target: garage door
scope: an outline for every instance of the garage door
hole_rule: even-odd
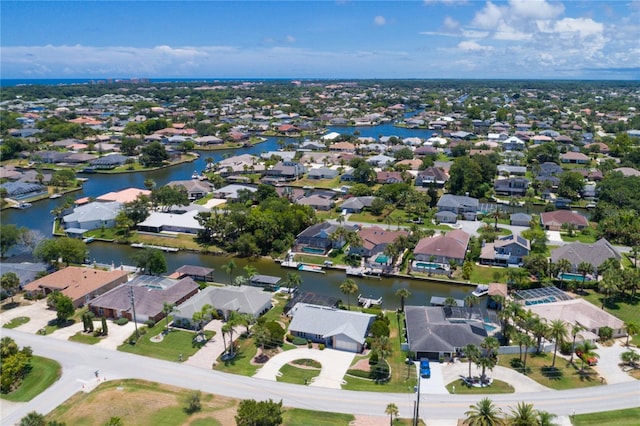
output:
[[[334,340],[334,348],[340,350],[348,351],[353,352],[357,352],[358,348],[358,346],[357,342],[351,340],[346,338],[335,337]]]

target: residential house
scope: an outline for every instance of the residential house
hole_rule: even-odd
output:
[[[338,143],[334,143],[329,146],[329,150],[333,152],[338,152],[355,153],[355,145],[351,143],[347,142],[336,142]]]
[[[115,227],[115,219],[122,206],[121,202],[93,202],[81,206],[75,207],[73,213],[63,216],[62,221],[64,225],[65,229],[75,228],[76,229],[90,230],[103,228],[111,228]]]
[[[173,232],[189,234],[196,234],[205,228],[199,224],[196,217],[201,210],[196,208],[182,212],[162,212],[154,211],[143,221],[136,225],[139,231],[155,233],[168,232]]]
[[[417,244],[414,250],[414,256],[416,261],[421,262],[433,262],[447,265],[451,260],[461,265],[465,258],[470,236],[470,235],[461,230],[456,229],[446,233],[431,237],[427,237],[420,240]]]
[[[149,197],[152,191],[135,188],[127,188],[122,190],[110,192],[102,195],[96,198],[96,201],[103,202],[113,202],[128,203],[136,200],[141,195]]]
[[[31,282],[24,286],[24,290],[32,296],[36,293],[41,293],[45,296],[55,291],[57,291],[70,298],[73,302],[74,307],[78,308],[86,304],[92,299],[128,281],[127,271],[116,270],[110,271],[71,266],[65,268]]]
[[[562,259],[568,260],[572,266],[572,270],[567,272],[578,273],[578,265],[583,262],[591,264],[594,269],[593,273],[597,277],[600,266],[608,259],[614,259],[620,262],[622,259],[620,252],[604,238],[592,243],[588,243],[574,242],[558,247],[551,252],[551,262],[556,263]]]
[[[578,230],[585,229],[588,225],[588,220],[583,216],[575,212],[566,210],[558,210],[554,211],[540,213],[540,219],[542,227],[546,230],[559,231],[563,229],[563,225],[572,225]]]
[[[343,227],[351,231],[355,231],[356,227],[349,225],[337,225],[326,222],[322,222],[310,226],[296,236],[294,251],[303,252],[310,252],[317,253],[316,249],[321,249],[324,253],[332,248],[344,246],[344,241],[339,240],[333,241],[330,236],[340,227]]]
[[[526,147],[526,142],[516,136],[512,136],[502,141],[502,149],[505,151],[524,151]]]
[[[25,285],[30,283],[43,274],[49,273],[53,270],[53,266],[45,263],[19,262],[13,263],[11,258],[7,259],[3,259],[3,262],[0,262],[0,276],[10,272],[15,274],[19,280],[19,288],[22,289]]]
[[[381,171],[376,173],[376,182],[378,183],[385,184],[400,183],[404,182],[401,172],[395,172]]]
[[[7,198],[15,199],[16,200],[21,200],[41,195],[47,193],[47,189],[44,185],[32,183],[20,182],[6,182],[1,184],[0,183],[0,187],[5,189],[7,192]]]
[[[427,187],[432,185],[438,188],[442,188],[446,183],[449,179],[449,175],[442,169],[438,167],[431,166],[421,171],[417,174],[416,181],[416,186]]]
[[[388,156],[381,154],[367,158],[366,162],[371,165],[375,167],[386,167],[394,163],[397,160],[393,157]]]
[[[187,277],[189,277],[196,281],[209,282],[215,281],[213,275],[214,269],[200,266],[190,265],[183,265],[176,270],[171,276],[177,279],[181,279]]]
[[[390,231],[377,226],[371,226],[359,230],[358,233],[362,241],[362,246],[358,247],[352,247],[349,249],[349,253],[359,255],[368,258],[377,254],[381,254],[388,245],[392,243],[400,236],[408,236],[407,231]]]
[[[524,176],[527,171],[527,167],[523,166],[516,166],[504,164],[501,164],[497,166],[498,175],[503,176]]]
[[[494,190],[497,195],[518,196],[524,196],[528,188],[530,183],[528,179],[521,177],[509,177],[511,178],[497,179],[494,180]]]
[[[488,335],[484,325],[485,318],[493,318],[493,322],[499,325],[499,321],[493,312],[478,308],[449,307],[405,306],[405,320],[409,350],[415,354],[416,358],[425,358],[437,360],[442,357],[451,358],[461,353],[466,345],[470,344],[479,345]]]
[[[529,255],[531,249],[529,240],[518,235],[510,234],[512,235],[503,236],[497,239],[493,243],[485,243],[481,249],[481,254],[479,259],[480,264],[498,266],[521,266],[523,262],[524,257]]]
[[[230,201],[237,200],[241,191],[246,191],[253,192],[257,191],[257,188],[253,186],[233,184],[231,184],[215,190],[213,194],[215,198],[225,199]]]
[[[362,212],[365,208],[369,208],[373,201],[378,197],[372,196],[364,196],[360,197],[352,197],[343,202],[340,208],[347,213],[358,213]]]
[[[96,315],[113,319],[124,318],[141,323],[151,320],[157,322],[166,316],[164,309],[165,303],[177,306],[198,293],[199,285],[192,279],[188,277],[178,280],[158,276],[140,275],[124,285],[120,285],[92,300],[87,307]],[[132,303],[132,299],[135,306],[135,319]]]
[[[337,170],[326,167],[320,167],[316,168],[310,169],[307,175],[308,179],[332,179],[338,176],[339,172]]]
[[[309,304],[299,303],[289,313],[293,315],[288,331],[294,336],[299,337],[323,344],[328,348],[358,353],[362,352],[369,328],[375,319],[374,315]]]
[[[296,179],[302,176],[306,171],[305,167],[297,162],[289,161],[282,161],[274,165],[271,169],[265,170],[264,174],[267,176],[274,177],[281,180],[286,181],[291,181]]]
[[[617,338],[627,336],[623,321],[580,297],[575,299],[530,305],[526,307],[534,314],[545,320],[549,323],[556,320],[560,320],[567,324],[569,329],[574,325],[579,325],[586,330],[580,332],[580,337],[584,340],[594,342],[599,340],[599,330],[604,327],[608,327],[612,329],[612,334],[613,338]]]
[[[271,301],[273,294],[257,287],[247,286],[226,286],[222,287],[212,286],[208,286],[192,297],[178,305],[174,317],[174,325],[182,327],[189,328],[193,327],[193,314],[201,311],[204,305],[209,304],[222,318],[227,319],[232,311],[240,314],[248,314],[255,318],[267,312],[271,309],[272,305]],[[205,318],[205,321],[212,318]]]
[[[184,180],[172,181],[167,184],[169,186],[181,186],[185,188],[187,192],[189,200],[192,201],[200,199],[211,193],[214,189],[214,186],[209,182],[193,179],[191,180]]]
[[[91,166],[96,169],[112,169],[125,164],[130,157],[124,155],[118,154],[114,154],[110,155],[106,155],[102,157],[93,160],[90,163]]]
[[[562,163],[579,164],[587,164],[591,161],[590,157],[586,155],[579,152],[569,151],[565,153],[560,155],[560,160]]]
[[[437,204],[438,212],[447,211],[452,212],[463,217],[467,220],[475,220],[479,205],[478,199],[470,197],[450,194],[445,194],[438,200]]]
[[[269,291],[274,291],[278,289],[283,280],[281,277],[277,276],[264,275],[260,274],[256,274],[249,278],[249,285],[257,287],[262,287],[260,288],[271,290]]]
[[[322,195],[315,194],[311,194],[311,195],[300,198],[295,201],[296,204],[302,205],[306,205],[310,206],[316,210],[326,211],[330,210],[334,207],[335,203],[332,198],[327,197]]]
[[[457,223],[458,217],[459,216],[455,213],[450,211],[440,211],[435,214],[435,218],[438,223],[446,223],[453,224]]]
[[[524,226],[529,227],[532,219],[532,216],[528,214],[524,213],[514,213],[510,215],[510,225],[517,226]]]

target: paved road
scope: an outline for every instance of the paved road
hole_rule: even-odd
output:
[[[242,399],[267,399],[282,400],[285,406],[326,411],[356,414],[383,415],[387,404],[393,402],[399,407],[401,417],[410,417],[415,397],[412,393],[400,394],[357,392],[316,387],[306,387],[228,374],[181,364],[111,350],[7,329],[2,329],[2,337],[11,337],[21,346],[31,346],[36,354],[54,359],[61,363],[63,370],[62,378],[47,390],[27,404],[10,407],[2,412],[2,425],[13,425],[29,411],[35,410],[41,413],[48,413],[75,393],[96,385],[95,371],[99,370],[101,379],[137,378]],[[628,408],[640,406],[640,381],[630,382],[577,390],[540,392],[526,394],[526,402],[534,404],[536,408],[564,416],[568,415]],[[420,415],[424,419],[449,419],[462,418],[469,405],[473,404],[481,397],[470,395],[438,395],[422,394]],[[495,403],[505,409],[524,399],[521,394],[491,395]]]

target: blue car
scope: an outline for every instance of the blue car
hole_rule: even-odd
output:
[[[430,367],[429,360],[427,359],[421,359],[420,362],[420,374],[422,378],[430,378],[431,373],[430,371]]]

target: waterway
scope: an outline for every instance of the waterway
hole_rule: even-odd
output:
[[[199,151],[200,157],[194,161],[155,171],[109,175],[103,174],[84,175],[90,179],[85,182],[81,190],[72,194],[74,198],[89,197],[96,197],[105,193],[131,187],[143,188],[145,179],[153,179],[157,185],[163,185],[173,180],[189,180],[194,170],[203,170],[206,165],[205,158],[210,157],[217,161],[221,160],[225,154],[233,156],[248,153],[256,155],[278,149],[278,138],[270,137],[264,142],[251,147],[232,150],[210,151]],[[382,296],[384,308],[394,308],[398,306],[399,301],[395,294],[398,289],[404,287],[410,289],[411,295],[406,303],[423,305],[428,304],[431,296],[463,298],[472,291],[473,287],[443,283],[393,278],[354,278],[363,296],[377,298]],[[3,224],[9,223],[39,231],[47,237],[51,235],[53,219],[50,211],[63,202],[63,198],[34,202],[32,207],[27,210],[10,209],[3,211],[0,218]],[[216,281],[229,282],[229,277],[222,272],[222,265],[227,264],[231,258],[188,252],[166,254],[169,272],[185,264],[205,266],[215,268]],[[327,271],[326,274],[307,272],[300,272],[303,282],[300,290],[339,297],[343,297],[339,290],[339,286],[347,277],[343,271]],[[376,126],[352,127],[332,127],[327,129],[328,133],[334,131],[344,134],[352,134],[357,130],[360,136],[369,136],[377,138],[381,135],[388,136],[429,138],[434,132],[422,129],[409,129],[394,127],[391,122]],[[131,258],[137,249],[128,246],[97,242],[89,244],[89,258],[99,263],[119,265],[132,263]],[[284,277],[288,271],[269,259],[234,259],[238,267],[234,275],[241,274],[243,265],[250,264],[256,268],[259,273]]]

